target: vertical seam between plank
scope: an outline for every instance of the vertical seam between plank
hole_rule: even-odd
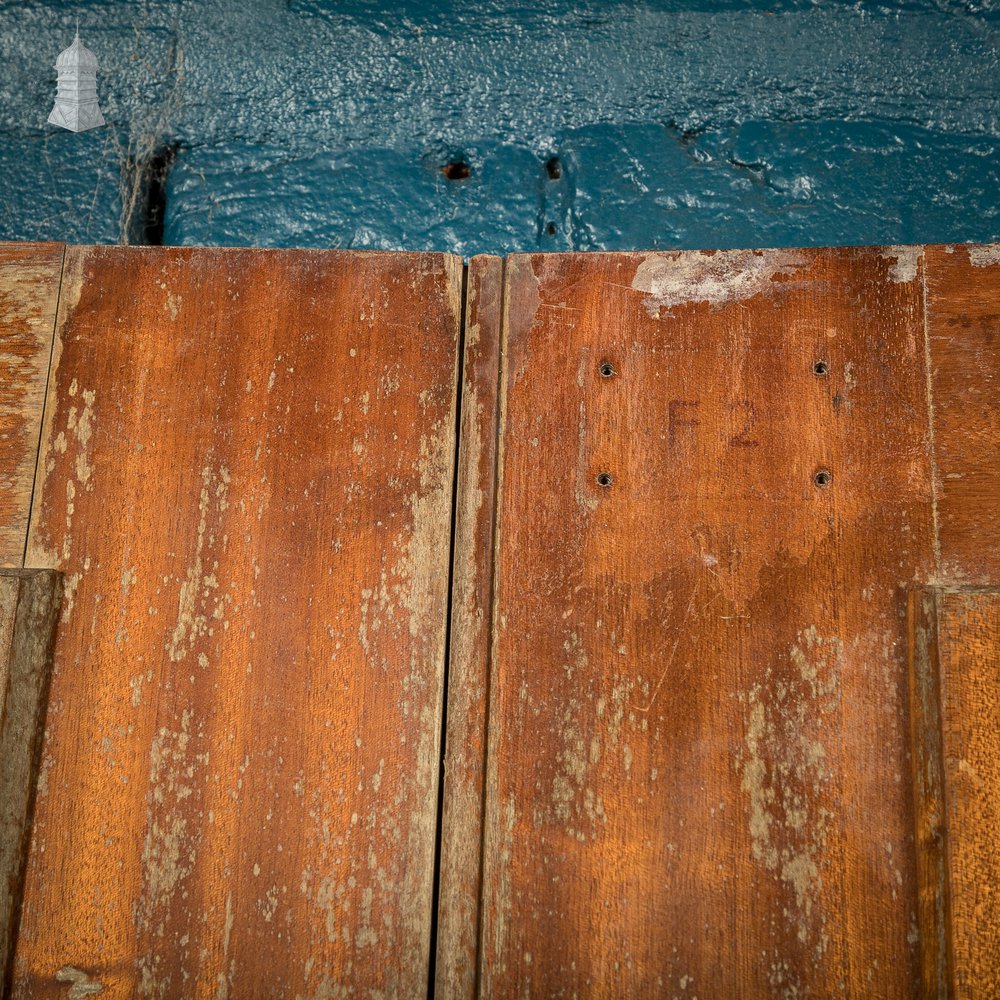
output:
[[[460,295],[458,333],[456,340],[456,352],[454,394],[454,440],[449,538],[448,580],[445,613],[445,635],[443,673],[441,686],[436,811],[432,879],[427,994],[430,1000],[434,999],[437,965],[438,924],[441,889],[441,870],[444,834],[443,826],[445,785],[445,763],[447,732],[447,715],[453,635],[452,620],[454,597],[457,523],[459,508],[458,485],[459,481],[463,392],[465,369],[466,316],[469,266],[463,262]]]
[[[26,568],[32,518],[35,497],[38,481],[42,442],[45,426],[45,417],[48,406],[48,396],[52,375],[52,366],[55,342],[58,330],[62,288],[65,274],[66,254],[66,244],[63,242],[60,262],[59,281],[53,315],[49,354],[46,369],[46,376],[36,442],[36,453],[24,537],[24,543],[22,551],[21,568]]]
[[[507,403],[507,344],[509,332],[508,311],[509,258],[505,256],[501,264],[497,374],[497,394],[494,415],[495,446],[494,450],[492,531],[487,648],[485,675],[484,713],[483,774],[482,787],[479,862],[480,879],[473,996],[477,998],[481,995],[486,914],[486,852],[488,832],[492,758],[491,732],[493,725],[492,712],[494,668],[496,657],[499,581],[499,553],[501,533],[500,519],[503,473],[504,443]]]
[[[939,472],[937,463],[935,433],[935,416],[933,398],[933,376],[929,324],[928,293],[928,269],[929,259],[926,246],[924,246],[922,256],[922,301],[924,344],[926,397],[928,420],[928,442],[931,485],[931,502],[934,570],[933,574],[935,582],[941,581],[941,547],[938,502]]]

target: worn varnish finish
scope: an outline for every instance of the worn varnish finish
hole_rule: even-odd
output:
[[[496,455],[496,418],[503,263],[498,257],[473,257],[468,269],[460,441],[455,532],[451,634],[443,813],[436,985],[437,995],[455,1000],[474,997],[481,883],[481,851],[487,686],[493,558],[494,486]]]
[[[12,955],[28,844],[47,692],[51,671],[52,649],[62,584],[58,573],[45,570],[0,570],[0,991],[5,992]]]
[[[927,707],[929,739],[917,732],[914,758],[918,815],[924,817],[928,838],[921,838],[921,890],[925,948],[924,977],[926,995],[962,998],[988,997],[1000,995],[1000,851],[1000,592],[969,589],[935,589],[914,592],[911,655],[914,665],[914,689]]]
[[[1,243],[0,248],[0,567],[20,567],[23,562],[31,497],[64,250],[63,244],[17,244]]]
[[[907,714],[905,590],[932,572],[932,525],[920,248],[631,255],[517,256],[507,262],[494,650],[491,671],[482,960],[482,993],[494,996],[910,996],[919,988],[919,941]]]
[[[1000,585],[1000,379],[997,374],[1000,357],[1000,246],[960,246],[927,246],[927,320],[934,418],[934,447],[941,564],[939,582],[957,584]]]
[[[455,424],[461,261],[444,255],[232,250],[75,248],[68,250],[29,547],[31,564],[60,568],[66,580],[14,979],[15,997],[63,997],[101,988],[101,997],[333,997],[348,988],[367,995],[423,996],[428,970]]]

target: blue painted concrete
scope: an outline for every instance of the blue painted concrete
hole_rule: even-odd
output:
[[[120,239],[130,151],[142,158],[156,143],[181,143],[167,180],[166,243],[454,250],[463,254],[528,250],[760,246],[1000,240],[1000,4],[995,0],[913,0],[875,4],[684,0],[531,4],[280,0],[91,0],[12,0],[0,8],[0,238],[114,242]],[[44,124],[54,93],[54,57],[72,38],[77,15],[83,39],[102,61],[98,89],[109,128],[76,136]],[[448,181],[439,169],[452,159],[469,164],[469,178]],[[560,160],[556,178],[545,169],[552,156]]]

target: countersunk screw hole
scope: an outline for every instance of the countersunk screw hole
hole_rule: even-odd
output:
[[[608,378],[612,377],[615,373],[615,370],[613,366],[610,362],[605,361],[600,366],[600,373],[603,377]]]
[[[816,486],[822,488],[829,487],[832,482],[832,474],[827,469],[821,469],[815,473],[813,478]]]
[[[829,372],[829,365],[827,361],[823,360],[817,360],[813,366],[813,373],[818,376],[826,376]]]
[[[606,472],[602,472],[597,477],[597,482],[601,487],[606,488],[612,486],[613,478],[611,474]]]

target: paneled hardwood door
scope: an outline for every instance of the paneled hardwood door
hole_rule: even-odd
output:
[[[0,564],[9,568],[0,623],[0,779],[0,877],[8,991],[14,998],[497,997],[986,997],[1000,994],[998,691],[1000,687],[1000,405],[1000,254],[997,247],[890,247],[474,257],[468,264],[444,254],[84,247],[0,245]]]

